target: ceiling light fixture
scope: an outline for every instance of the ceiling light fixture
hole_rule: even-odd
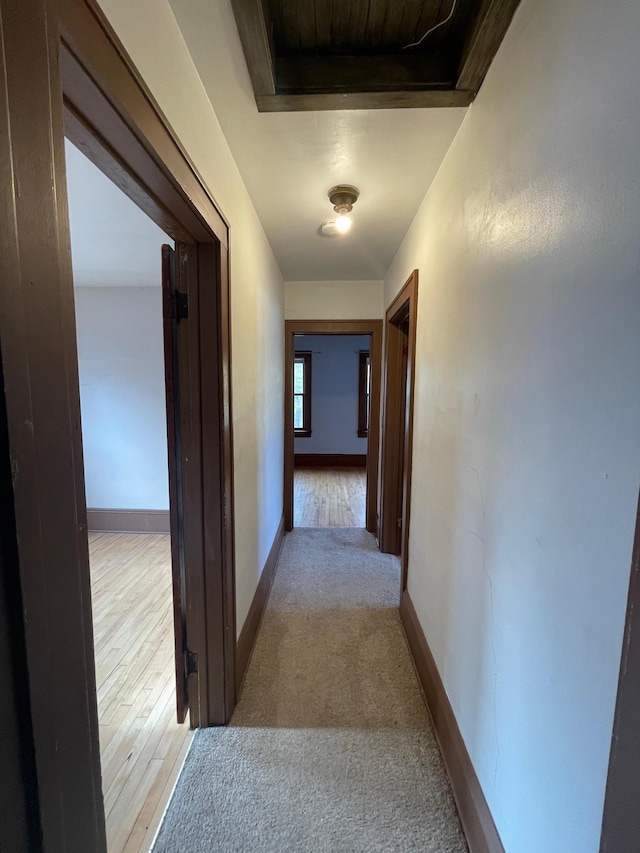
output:
[[[341,233],[347,233],[351,229],[352,225],[352,220],[346,215],[341,215],[336,219],[335,224],[336,229]]]
[[[348,214],[350,214],[356,201],[359,199],[360,192],[356,187],[349,185],[339,185],[334,187],[329,191],[328,196],[330,201],[334,207],[334,211],[339,214],[335,222],[335,226],[339,233],[343,234],[348,232],[352,226],[352,221]]]

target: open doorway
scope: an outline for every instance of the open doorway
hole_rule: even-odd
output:
[[[192,739],[182,691],[181,677],[176,680],[175,631],[181,631],[181,620],[174,619],[174,610],[181,607],[181,589],[173,583],[164,349],[162,268],[163,246],[174,242],[67,139],[65,146],[74,289],[89,553],[101,773],[108,851],[148,850]]]
[[[9,454],[14,473],[7,517],[12,517],[12,567],[21,590],[19,610],[27,663],[20,672],[28,681],[28,712],[23,719],[33,763],[25,770],[37,796],[33,806],[33,831],[50,849],[106,850],[100,757],[79,386],[64,147],[65,135],[176,243],[177,263],[168,263],[174,317],[188,315],[177,327],[181,444],[184,560],[187,601],[182,681],[187,682],[191,727],[227,723],[235,705],[235,615],[228,225],[97,6],[79,0],[56,5],[39,3],[3,8],[0,59],[5,85],[0,87],[6,121],[0,121],[1,159],[7,185],[20,190],[7,194],[2,224],[2,370]]]
[[[294,426],[294,527],[366,527],[366,473],[371,386],[370,335],[302,335],[294,335],[294,367],[293,390]]]
[[[295,527],[363,527],[377,534],[377,493],[382,321],[316,321],[286,321],[285,428],[285,524],[287,531]]]

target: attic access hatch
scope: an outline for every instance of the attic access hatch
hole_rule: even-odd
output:
[[[231,0],[259,112],[283,111],[466,106],[474,99],[520,1],[516,0]]]

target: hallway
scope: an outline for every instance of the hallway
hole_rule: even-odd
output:
[[[294,530],[285,540],[274,584],[238,706],[230,727],[198,731],[154,848],[155,853],[222,851],[416,851],[423,853],[462,853],[467,849],[429,719],[408,652],[397,611],[399,577],[397,559],[379,553],[373,537],[361,529]]]

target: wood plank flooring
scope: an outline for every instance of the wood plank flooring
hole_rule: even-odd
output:
[[[101,761],[109,853],[147,853],[186,755],[192,736],[187,723],[178,726],[176,719],[173,624],[170,557],[170,537],[165,534],[131,534],[89,533],[89,539]]]
[[[324,468],[296,469],[294,473],[294,527],[365,527],[366,489],[366,469],[355,468]]]

